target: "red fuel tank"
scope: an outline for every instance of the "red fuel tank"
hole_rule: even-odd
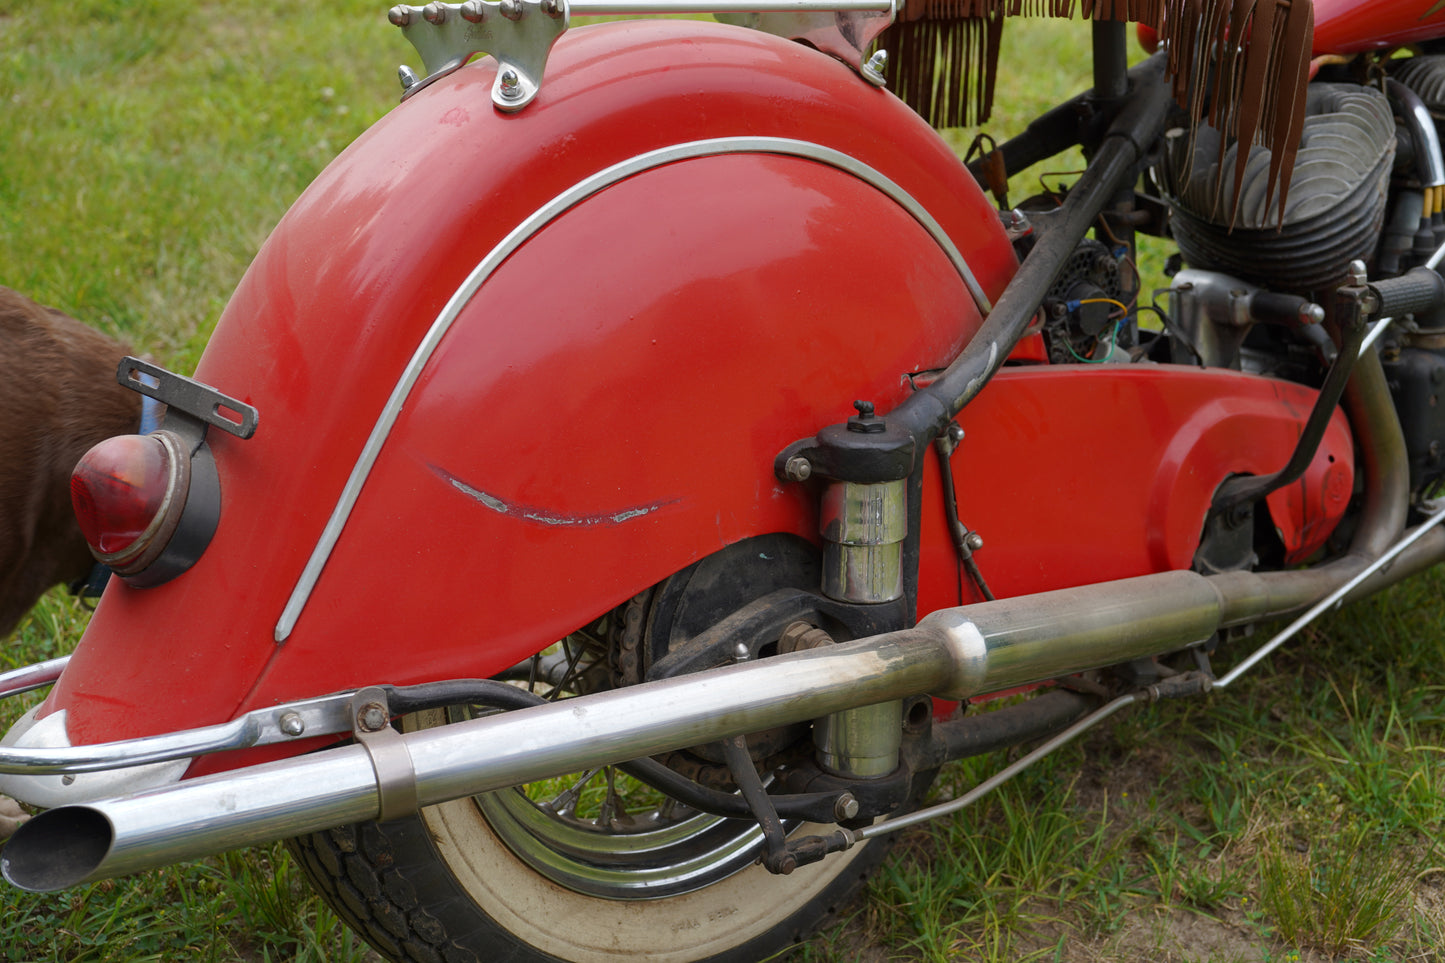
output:
[[[1346,54],[1409,44],[1445,35],[1445,6],[1421,0],[1314,0],[1315,17],[1314,54]]]

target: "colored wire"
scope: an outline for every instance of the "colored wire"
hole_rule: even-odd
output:
[[[1118,307],[1126,317],[1129,311],[1128,306],[1117,300],[1105,297],[1099,297],[1095,298],[1083,299],[1077,303],[1081,304],[1104,303],[1111,304]]]

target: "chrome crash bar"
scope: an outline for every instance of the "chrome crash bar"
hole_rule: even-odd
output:
[[[69,655],[59,658],[29,665],[0,674],[0,699],[6,698],[53,684],[59,677],[70,660]]]

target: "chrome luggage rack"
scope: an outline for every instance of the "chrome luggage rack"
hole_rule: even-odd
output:
[[[877,36],[894,21],[902,0],[467,0],[461,4],[434,2],[422,6],[396,5],[389,12],[390,22],[401,28],[423,59],[425,78],[408,66],[399,67],[404,99],[465,64],[475,54],[491,54],[499,63],[491,97],[497,109],[508,112],[520,111],[538,95],[550,49],[569,26],[571,16],[618,15],[713,14],[723,22],[756,29],[789,39],[802,40],[856,69],[868,82],[881,87],[886,57],[881,52],[865,63],[862,55]]]

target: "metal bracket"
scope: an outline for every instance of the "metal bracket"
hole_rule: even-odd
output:
[[[379,806],[377,820],[383,822],[413,814],[419,809],[416,774],[410,754],[400,733],[391,727],[391,716],[386,693],[382,688],[373,686],[359,690],[351,700],[353,736],[368,752],[377,780]]]
[[[423,7],[400,5],[390,8],[389,21],[403,29],[405,35],[421,55],[427,74],[425,79],[407,84],[403,99],[465,64],[470,57],[479,53],[492,55],[499,65],[492,91],[493,106],[504,112],[515,112],[526,106],[538,93],[551,47],[569,26],[568,0],[470,0],[459,4],[432,2]],[[403,84],[407,83],[408,71],[403,70]]]
[[[847,64],[875,86],[883,86],[882,70],[886,65],[886,56],[870,62],[867,72],[862,56],[876,37],[894,21],[899,6],[895,2],[890,8],[881,10],[801,10],[782,12],[719,12],[714,15],[720,22],[754,29],[787,39],[803,41]]]
[[[901,0],[468,0],[459,4],[435,2],[423,6],[399,5],[390,9],[389,18],[421,54],[427,76],[421,79],[408,67],[399,68],[405,99],[466,63],[475,53],[491,54],[499,64],[491,99],[498,110],[513,112],[524,108],[537,95],[551,47],[569,26],[571,15],[713,13],[719,21],[805,42],[851,66],[873,85],[882,86],[886,55],[863,64],[863,52],[896,17]]]
[[[207,753],[289,742],[299,738],[343,733],[353,729],[352,693],[346,693],[303,700],[255,710],[223,724],[101,744],[42,748],[0,747],[0,773],[35,775],[96,772],[191,758]],[[0,698],[55,682],[70,657],[66,657],[0,675]]]
[[[117,381],[122,386],[163,403],[172,411],[183,413],[211,426],[217,427],[242,439],[249,439],[254,433],[258,423],[258,412],[254,407],[224,394],[209,386],[128,355],[120,363],[117,370]]]

